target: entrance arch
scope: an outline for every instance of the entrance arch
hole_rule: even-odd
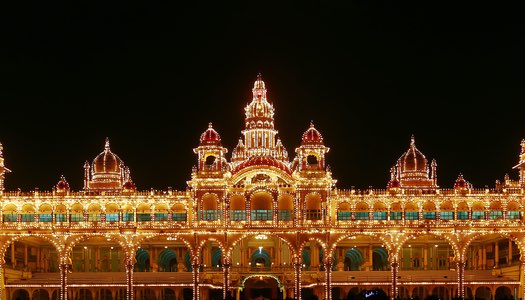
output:
[[[282,294],[283,286],[278,277],[273,275],[254,275],[256,274],[248,276],[242,281],[243,295],[245,299],[252,299],[260,297],[268,299],[277,299],[282,298]]]

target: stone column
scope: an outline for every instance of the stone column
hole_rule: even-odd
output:
[[[391,257],[390,261],[391,273],[391,290],[390,297],[392,300],[396,298],[398,294],[397,280],[398,274],[398,270],[399,264],[397,255]]]
[[[199,267],[200,267],[199,263],[198,256],[194,256],[192,260],[192,267],[193,287],[193,300],[199,300],[200,297],[199,284],[200,277],[199,272]]]
[[[223,299],[226,299],[228,294],[230,285],[229,286],[230,280],[231,260],[231,258],[226,256],[224,256],[223,261],[223,283],[224,281],[223,288]]]
[[[14,269],[16,268],[16,264],[15,247],[15,241],[12,241],[10,246],[11,248],[11,260],[12,268]]]
[[[456,263],[457,275],[457,281],[458,279],[457,286],[457,297],[461,299],[465,298],[464,280],[465,262],[461,261],[457,261]]]
[[[513,257],[512,248],[512,241],[513,240],[509,239],[508,248],[508,254],[507,265],[509,265],[510,266],[512,262],[512,255]]]
[[[24,244],[24,268],[27,268],[28,264],[28,245],[26,244]]]
[[[135,258],[132,253],[127,254],[127,252],[125,261],[126,281],[126,300],[134,300],[134,290],[133,277],[134,270]]]
[[[3,258],[0,258],[0,300],[5,300],[6,298],[6,292],[4,284],[5,284],[4,280],[4,262]]]
[[[295,278],[294,285],[294,291],[295,299],[297,300],[301,300],[301,273],[302,269],[301,258],[295,255],[293,264],[294,266],[294,280]]]
[[[496,269],[499,265],[499,245],[497,241],[494,244],[495,254],[494,263],[494,267],[496,267]]]
[[[520,278],[519,295],[517,298],[525,299],[525,260],[523,259],[521,260],[520,271]]]
[[[60,291],[59,300],[67,300],[68,296],[67,289],[67,276],[70,269],[70,265],[66,263],[61,262],[59,263],[60,281]]]
[[[333,263],[333,257],[329,255],[325,260],[325,299],[327,300],[331,300],[332,298],[332,290],[331,279]]]

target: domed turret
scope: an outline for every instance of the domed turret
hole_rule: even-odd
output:
[[[106,138],[105,147],[104,151],[97,156],[93,161],[92,166],[93,164],[93,174],[116,173],[121,173],[121,167],[122,161],[115,153],[111,152],[110,147],[109,140],[110,139]]]
[[[415,143],[415,139],[412,135],[410,146],[408,150],[400,157],[398,163],[400,172],[405,174],[405,176],[410,175],[417,173],[422,173],[426,174],[428,170],[428,163],[426,157],[416,148]]]
[[[131,192],[136,190],[136,187],[132,180],[131,179],[127,181],[126,181],[123,186],[122,188],[124,190],[122,191]]]
[[[210,122],[207,129],[201,134],[200,139],[199,146],[193,149],[198,156],[198,166],[197,170],[203,175],[202,172],[205,172],[212,176],[216,176],[215,172],[226,172],[227,168],[227,164],[224,157],[227,152],[226,148],[222,147],[221,143],[221,139],[219,134],[213,127],[211,122]]]
[[[321,145],[323,144],[323,140],[322,136],[319,131],[315,128],[313,122],[311,122],[310,125],[309,129],[307,129],[304,133],[302,137],[302,145]]]
[[[469,188],[469,184],[464,178],[462,174],[459,174],[459,175],[454,185],[454,189],[465,189]]]
[[[61,175],[60,179],[56,185],[55,187],[57,193],[67,193],[70,189],[69,183],[68,183],[63,175]]]
[[[414,135],[412,135],[409,149],[401,155],[396,164],[394,169],[396,174],[395,178],[399,183],[401,188],[410,189],[426,189],[435,190],[437,187],[436,169],[437,165],[434,159],[431,164],[432,170],[431,175],[427,159],[423,153],[422,153],[416,148]]]
[[[220,136],[217,131],[213,128],[212,123],[210,122],[207,130],[202,133],[200,139],[200,144],[201,146],[208,145],[213,145],[220,146],[221,144],[221,140]]]
[[[296,158],[299,163],[298,164],[294,163],[294,170],[303,171],[319,171],[323,172],[326,171],[325,155],[329,152],[330,148],[324,146],[323,142],[323,138],[321,134],[315,127],[312,120],[309,127],[303,134],[301,141],[301,146],[295,150],[297,156]]]
[[[85,168],[84,188],[87,190],[100,190],[98,191],[107,190],[112,191],[121,190],[123,185],[129,178],[129,169],[125,166],[123,161],[115,154],[111,151],[110,146],[109,139],[106,137],[104,151],[97,155],[90,166],[86,161]]]

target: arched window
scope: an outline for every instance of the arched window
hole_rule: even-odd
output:
[[[306,197],[306,210],[305,214],[306,220],[322,220],[322,207],[321,198],[319,194],[308,194]]]
[[[230,220],[233,221],[245,221],[246,219],[246,202],[244,197],[240,195],[233,195],[230,199]]]
[[[293,212],[293,199],[291,195],[284,194],[286,195],[281,195],[278,200],[278,219],[282,221],[288,221],[292,220]]]
[[[209,221],[220,220],[221,216],[220,210],[218,208],[218,202],[217,195],[213,194],[208,194],[203,197],[202,202],[202,206],[200,212],[200,220],[207,221]]]
[[[337,213],[337,220],[342,221],[346,221],[351,220],[351,211],[350,204],[346,202],[344,202],[339,205]]]
[[[251,203],[251,221],[268,221],[273,220],[272,213],[272,206],[273,200],[272,195],[267,192],[261,191],[262,192],[257,192],[252,195],[250,199]]]

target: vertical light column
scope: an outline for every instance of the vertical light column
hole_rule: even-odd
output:
[[[390,297],[392,300],[396,298],[398,294],[398,288],[397,284],[398,270],[399,264],[398,260],[398,256],[399,255],[395,254],[391,257],[390,261],[391,271],[391,292]]]
[[[465,295],[464,282],[464,278],[465,278],[464,274],[465,268],[465,262],[460,260],[456,262],[457,276],[457,281],[458,279],[457,286],[457,296],[461,299],[463,299]]]
[[[192,270],[193,290],[193,300],[198,300],[200,299],[199,280],[200,280],[199,273],[199,266],[200,268],[198,256],[194,256],[192,260]]]
[[[3,259],[0,259],[0,300],[6,300],[6,293],[4,279],[4,268]]]
[[[301,258],[295,255],[293,265],[294,263],[294,272],[295,282],[294,289],[295,299],[297,300],[301,300],[301,273],[302,269]]]
[[[230,286],[229,284],[230,282],[231,261],[230,257],[226,256],[224,257],[223,266],[223,283],[224,281],[223,288],[223,299],[227,299],[228,294]]]
[[[333,263],[333,258],[332,256],[328,254],[325,261],[325,299],[327,300],[331,300],[332,298],[332,294],[331,279]]]
[[[518,297],[525,300],[525,259],[523,259],[522,258],[520,268],[521,266],[520,273],[520,285],[518,293],[520,295],[522,295]]]
[[[67,300],[68,296],[67,289],[67,276],[69,269],[69,265],[61,261],[59,265],[60,277],[60,300]]]
[[[135,258],[133,254],[133,251],[130,251],[126,253],[125,267],[126,273],[126,300],[134,300],[134,296],[133,271],[134,266]]]

